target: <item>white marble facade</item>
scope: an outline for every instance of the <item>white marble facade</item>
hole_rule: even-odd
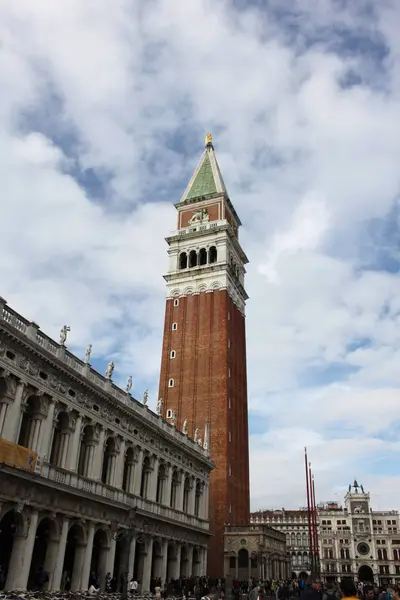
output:
[[[205,575],[209,534],[208,509],[208,487],[212,464],[206,451],[130,395],[122,390],[42,333],[36,325],[25,320],[0,299],[0,438],[38,452],[43,462],[42,471],[30,473],[4,463],[0,464],[0,564],[7,574],[6,589],[25,589],[30,586],[36,570],[42,566],[49,574],[48,590],[62,589],[68,573],[71,590],[86,590],[91,572],[98,573],[103,586],[107,571],[119,578],[124,573],[139,578],[143,591],[148,591],[152,577],[164,581],[184,575]]]

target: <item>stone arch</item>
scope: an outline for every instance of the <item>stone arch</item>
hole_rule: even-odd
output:
[[[108,530],[103,527],[100,527],[96,529],[93,539],[93,545],[91,561],[90,575],[91,579],[99,580],[102,591],[105,589],[105,582],[108,550],[110,546],[111,536]]]
[[[78,468],[78,474],[85,477],[90,477],[91,473],[91,464],[94,458],[95,436],[94,426],[91,424],[87,424],[84,428],[81,435],[81,442],[79,455]]]
[[[213,282],[210,287],[211,287],[212,290],[219,290],[220,288],[220,283],[218,282]]]
[[[157,580],[161,580],[162,576],[163,551],[163,546],[160,539],[156,538],[153,542],[152,559],[151,574],[151,578]]]
[[[81,569],[84,559],[87,540],[86,530],[82,523],[78,522],[72,522],[69,528],[62,572],[65,574],[65,579],[63,583],[64,591],[75,591],[88,588],[88,582],[81,581],[82,574]]]
[[[364,582],[373,582],[374,580],[373,572],[372,568],[368,565],[363,565],[359,568],[358,573],[358,577],[359,581]]]
[[[28,589],[34,589],[37,585],[37,579],[41,572],[45,571],[52,577],[52,567],[57,550],[60,530],[57,521],[48,516],[44,515],[39,521],[37,526],[34,546],[32,556],[28,581]],[[49,588],[52,582],[49,579],[48,586]]]
[[[198,286],[197,291],[200,292],[206,292],[207,290],[207,286],[204,284],[200,284],[202,285]]]
[[[181,252],[180,256],[179,257],[179,269],[186,269],[188,265],[188,257],[186,252]]]
[[[163,462],[159,465],[158,472],[157,481],[156,498],[156,502],[161,504],[163,503],[166,486],[167,476],[167,465]]]
[[[116,459],[118,447],[118,443],[115,437],[109,436],[106,440],[104,446],[104,450],[102,470],[101,481],[108,485],[113,485],[114,481],[114,474],[116,463]]]
[[[192,569],[192,575],[195,576],[199,576],[201,575],[200,570],[200,554],[199,550],[196,546],[193,550]]]
[[[189,286],[190,287],[185,288],[183,294],[185,295],[189,295],[193,294],[194,290],[193,287]]]
[[[152,469],[151,462],[151,458],[149,454],[145,454],[143,457],[141,482],[140,495],[141,497],[146,498],[148,497],[150,477],[150,474]]]
[[[177,508],[178,496],[178,491],[181,481],[180,475],[177,467],[172,467],[173,469],[171,481],[170,507],[173,508]]]
[[[1,512],[0,525],[0,565],[2,565],[6,578],[8,573],[12,553],[14,546],[15,538],[23,536],[27,528],[26,526],[26,522],[21,512],[17,511],[12,505],[6,505]]]
[[[122,484],[123,490],[129,493],[134,493],[134,485],[135,457],[134,450],[133,446],[128,446],[125,452],[124,465],[123,480]]]
[[[32,450],[37,450],[40,442],[40,436],[41,424],[47,413],[47,407],[45,402],[39,394],[32,392],[28,397],[25,403],[19,432],[18,445],[28,448]]]
[[[58,413],[50,455],[50,463],[61,468],[66,468],[66,463],[68,454],[71,428],[71,422],[70,415],[65,408]]]

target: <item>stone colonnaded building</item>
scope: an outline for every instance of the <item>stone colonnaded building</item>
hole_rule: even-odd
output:
[[[377,584],[400,583],[400,521],[398,511],[374,511],[370,504],[370,495],[355,481],[345,496],[343,508],[334,502],[317,506],[317,522],[319,541],[319,552],[321,564],[321,575],[327,581],[339,581],[344,576],[363,581],[373,581]],[[252,513],[251,519],[254,524],[266,524],[285,533],[287,546],[291,558],[292,572],[298,576],[308,574],[310,566],[307,509],[283,510],[263,510]]]
[[[282,531],[276,530],[267,525],[261,524],[254,524],[246,526],[227,526],[225,532],[225,576],[247,581],[249,577],[262,580],[271,579],[277,580],[290,578],[291,572],[291,566],[286,545],[286,535]]]
[[[206,573],[209,535],[208,506],[209,475],[213,466],[207,451],[130,395],[130,384],[125,392],[112,383],[110,364],[106,378],[93,370],[88,362],[90,351],[84,362],[67,351],[65,343],[67,329],[63,328],[59,344],[43,334],[35,323],[29,322],[10,308],[4,300],[0,298],[0,563],[6,574],[6,589],[24,589],[31,586],[38,568],[43,566],[49,575],[48,589],[59,590],[69,578],[70,590],[87,590],[91,573],[98,573],[102,587],[108,571],[118,578],[125,572],[141,581],[143,591],[148,591],[152,576],[163,580]]]

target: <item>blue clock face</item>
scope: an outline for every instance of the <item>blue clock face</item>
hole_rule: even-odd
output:
[[[365,556],[369,554],[370,553],[370,549],[369,545],[366,542],[362,542],[358,544],[357,548],[357,552],[361,555]]]

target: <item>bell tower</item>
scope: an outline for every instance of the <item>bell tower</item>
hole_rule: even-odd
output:
[[[216,466],[211,475],[210,490],[210,525],[213,536],[210,543],[208,558],[208,574],[213,577],[224,576],[224,525],[248,525],[250,519],[248,433],[245,315],[245,303],[248,297],[244,287],[245,265],[248,261],[239,241],[238,233],[241,223],[227,192],[215,154],[211,134],[206,137],[205,148],[199,162],[179,203],[175,205],[177,212],[177,228],[167,239],[169,262],[168,272],[164,277],[167,283],[167,294],[159,392],[159,397],[163,399],[163,415],[166,421],[174,419],[179,430],[187,420],[189,436],[197,440],[209,453]]]

